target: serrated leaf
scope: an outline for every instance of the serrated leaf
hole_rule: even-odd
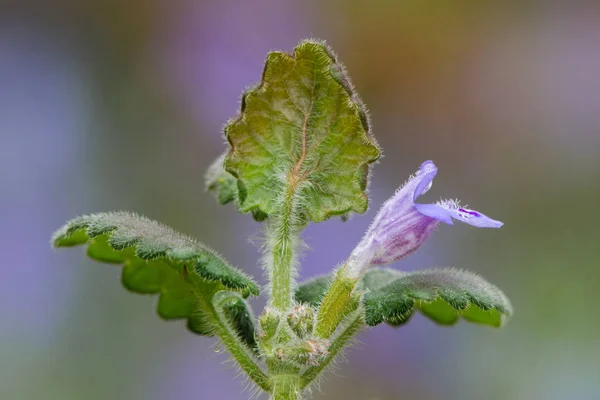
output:
[[[467,321],[494,326],[501,326],[507,316],[513,312],[510,303],[499,289],[473,273],[452,269],[438,269],[413,272],[404,272],[386,268],[370,268],[359,282],[357,289],[365,292],[362,302],[365,309],[366,323],[373,326],[383,322],[396,326],[406,323],[416,309],[439,324],[448,325],[456,323],[461,316]],[[295,294],[296,301],[318,306],[330,282],[330,276],[323,276],[300,284]]]
[[[366,293],[363,297],[363,304],[365,311],[365,322],[369,325],[374,326],[384,322],[399,324],[406,320],[415,309],[419,310],[425,315],[439,324],[448,325],[456,323],[461,316],[468,321],[499,327],[512,312],[510,302],[499,289],[473,273],[452,269],[436,269],[405,273],[387,270],[389,280],[396,278],[392,282]],[[386,272],[380,271],[378,282],[382,282]]]
[[[209,302],[214,294],[225,289],[238,291],[245,297],[249,295],[258,295],[258,286],[246,276],[232,267],[214,251],[192,239],[180,234],[165,226],[149,219],[125,212],[114,212],[89,215],[77,218],[69,222],[54,234],[52,241],[55,247],[66,247],[84,244],[88,245],[87,254],[95,260],[124,265],[122,272],[122,285],[132,292],[147,294],[160,294],[156,312],[164,319],[176,319],[185,318],[189,329],[198,334],[211,335],[212,330],[206,316],[202,314],[202,299]],[[247,320],[251,315],[244,301],[242,304],[232,304],[231,318],[243,333],[253,322]],[[246,313],[242,312],[242,307],[246,307]]]
[[[257,211],[266,216],[274,213],[284,193],[292,191],[300,201],[300,212],[316,223],[334,215],[344,215],[350,212],[363,213],[367,208],[366,186],[368,178],[368,165],[379,158],[379,150],[371,134],[366,110],[350,82],[345,70],[328,47],[322,42],[308,40],[300,43],[291,55],[280,52],[272,52],[267,57],[261,83],[243,94],[240,115],[226,126],[225,133],[231,148],[225,160],[225,169],[238,179],[239,206],[242,212]]]

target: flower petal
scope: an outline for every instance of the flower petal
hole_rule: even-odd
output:
[[[415,204],[416,209],[422,214],[429,217],[434,218],[449,225],[453,225],[453,219],[452,221],[453,214],[450,210],[440,205],[436,204]]]
[[[432,186],[432,182],[438,170],[434,163],[430,160],[422,163],[416,175],[411,179],[409,181],[406,185],[407,186],[412,184],[416,186],[413,193],[413,201],[423,194],[427,192]]]
[[[502,222],[492,219],[481,213],[476,211],[460,207],[449,211],[452,213],[452,217],[463,222],[476,227],[485,228],[499,228],[504,225]]]
[[[433,218],[450,225],[453,225],[452,218],[476,227],[485,228],[498,228],[502,226],[502,222],[492,219],[477,211],[461,207],[457,201],[453,200],[445,200],[435,204],[415,204],[416,209],[421,213],[426,216]]]
[[[371,265],[382,265],[394,262],[410,254],[419,248],[436,228],[441,218],[428,216],[417,209],[414,200],[428,191],[437,172],[437,168],[432,161],[427,161],[422,164],[417,172],[389,199],[384,203],[364,237],[354,250],[348,260],[349,269],[359,276],[360,271]],[[453,222],[446,209],[441,210],[447,214],[446,221]]]

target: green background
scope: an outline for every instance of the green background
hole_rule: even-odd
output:
[[[3,255],[0,284],[0,399],[245,399],[244,384],[213,340],[191,335],[181,323],[166,323],[155,316],[155,297],[128,294],[119,284],[120,268],[92,263],[79,251],[52,251],[48,242],[52,232],[73,216],[97,211],[134,210],[214,246],[232,262],[265,283],[258,261],[259,223],[219,205],[204,191],[203,172],[224,148],[221,127],[238,109],[241,90],[259,80],[268,50],[290,50],[307,35],[323,38],[336,50],[371,113],[373,129],[384,153],[371,178],[371,210],[344,223],[334,220],[309,227],[302,277],[324,274],[349,254],[379,207],[425,160],[433,159],[440,171],[424,201],[455,197],[505,224],[500,230],[482,230],[463,225],[443,226],[421,250],[392,267],[405,270],[450,266],[474,271],[506,291],[516,314],[502,330],[461,323],[452,328],[439,327],[419,315],[400,330],[381,325],[366,332],[315,394],[315,399],[524,399],[595,399],[600,397],[600,324],[595,303],[600,274],[600,212],[600,7],[592,2],[382,1],[108,1],[24,1],[0,4],[0,249]],[[252,300],[256,311],[263,307],[264,299]]]

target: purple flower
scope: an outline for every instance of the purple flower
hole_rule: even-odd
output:
[[[352,253],[348,262],[350,270],[359,273],[369,266],[376,265],[390,264],[410,254],[419,248],[436,228],[440,221],[453,226],[453,219],[478,227],[499,228],[503,223],[492,219],[479,212],[462,207],[454,200],[443,200],[434,204],[421,204],[415,203],[418,197],[428,191],[437,172],[437,168],[432,161],[425,161],[417,172],[388,200],[384,204],[362,240]]]

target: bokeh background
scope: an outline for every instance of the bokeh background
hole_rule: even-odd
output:
[[[441,168],[428,200],[455,196],[506,224],[501,230],[478,230],[467,226],[443,227],[419,252],[395,265],[408,270],[438,266],[453,266],[473,270],[503,288],[517,312],[501,331],[464,323],[444,329],[419,316],[401,329],[380,326],[362,333],[361,343],[347,352],[347,361],[325,379],[314,399],[457,399],[600,399],[600,321],[597,304],[600,267],[600,3],[591,1],[425,2],[414,0],[306,1],[24,0],[0,3],[0,399],[247,399],[249,394],[222,352],[216,351],[214,340],[191,335],[180,323],[162,321],[155,315],[155,298],[127,293],[119,284],[119,268],[89,262],[81,251],[51,251],[49,235],[66,220],[81,213],[132,209],[205,241],[265,283],[258,262],[259,224],[229,207],[220,207],[204,190],[203,171],[223,151],[222,124],[238,111],[241,89],[259,80],[266,52],[276,49],[291,50],[302,37],[323,37],[336,50],[373,115],[374,132],[385,152],[371,181],[371,211],[346,223],[334,220],[308,228],[305,237],[312,250],[304,256],[303,278],[325,273],[349,254],[381,203],[427,158]],[[265,299],[252,302],[259,311]]]

